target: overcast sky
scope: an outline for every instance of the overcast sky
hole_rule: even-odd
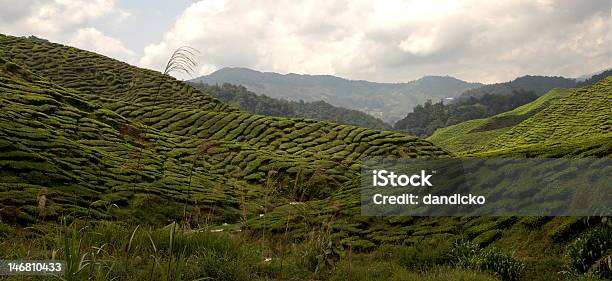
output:
[[[488,83],[506,81],[527,74],[556,75],[574,77],[608,68],[612,66],[611,17],[611,0],[563,0],[397,1],[326,0],[314,1],[282,0],[172,0],[0,0],[0,33],[15,35],[34,35],[58,42],[101,53],[139,66],[161,70],[172,51],[183,44],[200,50],[198,76],[226,66],[239,66],[283,73],[331,74],[348,78],[387,82],[399,82],[413,80],[426,75],[449,75],[469,81]]]

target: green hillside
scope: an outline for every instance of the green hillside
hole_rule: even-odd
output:
[[[105,98],[126,102],[141,104],[162,103],[169,106],[204,110],[223,111],[235,111],[237,110],[207,95],[203,95],[195,89],[168,76],[163,76],[154,71],[137,68],[125,63],[94,53],[53,43],[40,39],[32,39],[0,35],[0,55],[5,59],[23,66],[36,73],[63,87],[76,90],[91,100],[103,104],[107,102]]]
[[[598,158],[607,157],[612,157],[612,132],[598,136],[585,138],[578,138],[567,140],[554,140],[512,148],[492,150],[488,151],[476,151],[464,154],[465,156],[476,157],[544,157],[548,158],[575,157],[593,157]]]
[[[40,65],[41,73],[49,76],[52,82],[3,59],[2,107],[3,121],[3,182],[7,186],[1,195],[3,207],[22,206],[23,216],[31,218],[37,215],[35,195],[44,187],[50,187],[48,208],[54,216],[67,212],[93,213],[102,217],[109,216],[104,211],[114,204],[125,208],[127,218],[142,210],[132,205],[145,203],[139,194],[158,194],[161,200],[183,202],[189,198],[198,204],[220,204],[229,210],[221,215],[234,215],[238,211],[236,186],[250,190],[259,190],[270,174],[278,174],[295,189],[303,189],[302,185],[316,183],[326,185],[328,190],[309,190],[298,194],[295,190],[283,190],[288,200],[297,200],[289,197],[298,195],[301,199],[325,195],[341,184],[356,176],[357,162],[363,156],[392,155],[415,157],[442,155],[443,151],[417,138],[390,132],[382,132],[357,127],[299,119],[277,118],[241,113],[173,79],[118,63],[117,74],[109,64],[116,62],[87,52],[38,41],[25,48],[29,40],[5,37],[1,57],[23,58],[16,63],[30,65],[26,56],[42,44],[48,53],[65,53],[64,60],[86,63],[87,59],[69,58],[81,55],[109,63],[99,63],[107,75],[120,77],[125,71],[149,78],[132,84],[134,91],[125,88],[127,97],[122,98],[120,80],[92,80],[100,86],[93,88],[84,83],[75,83],[75,75],[89,77],[88,73],[65,67],[48,73]],[[167,84],[168,93],[160,95],[160,99],[180,99],[179,103],[164,104],[150,100],[148,94],[154,92],[159,83],[155,78]],[[28,192],[18,192],[20,198],[13,198],[14,187],[27,188]],[[220,110],[212,111],[198,109],[198,102],[203,108]],[[65,89],[54,83],[66,83]]]
[[[194,280],[200,278],[222,280],[549,280],[550,275],[568,269],[580,275],[605,262],[606,252],[584,258],[578,253],[587,252],[611,227],[599,218],[545,217],[368,217],[360,215],[360,159],[367,157],[448,157],[450,153],[426,140],[398,133],[306,119],[274,117],[243,113],[180,81],[153,71],[140,69],[96,54],[41,40],[0,35],[0,239],[0,257],[10,259],[62,259],[69,262],[65,280]],[[531,155],[554,156],[610,156],[609,138],[598,130],[586,128],[598,135],[578,145],[547,146],[544,138],[535,139],[531,146],[520,146]],[[532,104],[515,110],[529,116],[523,122],[545,112]],[[488,153],[489,158],[511,155],[519,149],[505,148]],[[580,91],[608,90],[610,79]],[[576,92],[556,98],[570,104]],[[609,112],[602,101],[600,115]],[[607,124],[601,117],[590,124]],[[579,141],[585,132],[577,132],[574,139]]]
[[[611,132],[612,112],[609,105],[612,100],[612,78],[609,77],[591,86],[575,89],[555,89],[536,100],[511,111],[499,114],[488,118],[472,120],[437,130],[428,140],[451,151],[460,153],[504,149],[511,149],[529,145],[535,145],[550,142],[564,142],[572,139],[597,138]]]
[[[489,150],[515,147],[554,140],[586,139],[612,132],[612,91],[612,76],[589,87],[577,89],[567,96],[559,98],[549,106],[543,109],[485,145],[485,149]]]

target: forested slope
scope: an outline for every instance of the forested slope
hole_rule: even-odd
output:
[[[323,101],[303,102],[305,101],[293,101],[274,98],[263,95],[259,95],[249,91],[245,87],[230,84],[216,85],[212,86],[204,83],[189,83],[193,86],[230,105],[234,105],[243,111],[255,114],[283,117],[306,118],[324,121],[328,121],[379,130],[390,130],[391,126],[385,123],[381,120],[361,111],[337,107]]]

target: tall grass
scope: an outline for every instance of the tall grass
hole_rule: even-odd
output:
[[[153,281],[184,280],[243,280],[264,279],[268,271],[258,258],[261,250],[254,241],[249,243],[249,237],[236,237],[228,234],[203,231],[187,231],[179,227],[177,223],[171,223],[165,227],[156,229],[143,226],[131,226],[109,221],[88,222],[76,220],[69,224],[64,220],[63,225],[49,224],[40,226],[48,229],[44,235],[33,239],[27,232],[33,230],[21,230],[22,235],[16,235],[17,231],[12,231],[13,236],[6,236],[14,247],[12,259],[57,259],[67,262],[62,280],[149,280]],[[41,246],[46,243],[50,244],[49,248]]]
[[[269,240],[262,240],[257,232],[225,232],[213,233],[205,229],[193,230],[181,228],[179,223],[174,222],[158,229],[143,225],[131,225],[109,221],[89,221],[75,220],[68,224],[65,219],[63,225],[51,224],[36,226],[41,236],[24,235],[6,237],[15,245],[23,245],[23,249],[16,249],[13,259],[45,259],[54,258],[66,261],[66,273],[62,278],[66,280],[144,280],[157,281],[180,280],[263,280],[292,278],[299,280],[484,280],[519,280],[523,265],[511,256],[493,248],[481,249],[471,243],[425,243],[409,245],[389,245],[380,247],[373,253],[341,243],[332,232],[337,220],[332,212],[316,224],[303,224],[306,231],[300,239],[290,238],[288,234],[294,218],[288,217],[283,222],[285,231],[265,232]],[[296,206],[296,216],[308,216],[306,203]]]
[[[191,220],[192,219],[191,215],[187,216],[187,209],[188,201],[192,196],[192,182],[193,176],[198,160],[203,159],[203,157],[207,152],[210,149],[219,145],[220,144],[213,140],[205,140],[205,142],[197,146],[193,161],[190,170],[188,181],[188,190],[187,197],[185,200],[183,210],[183,221],[184,219],[183,225],[188,228],[190,228]],[[194,198],[193,206],[197,206],[197,203]]]
[[[191,47],[187,46],[183,46],[175,50],[170,57],[164,69],[163,75],[168,75],[174,72],[184,73],[189,75],[194,72],[197,63],[195,59],[195,55],[199,52],[197,50]],[[160,82],[153,104],[156,105],[159,97],[161,93],[163,82]]]
[[[574,273],[581,274],[585,273],[600,259],[608,254],[612,253],[612,224],[605,223],[599,226],[581,236],[567,246],[567,256],[569,260],[569,267]],[[612,270],[608,270],[607,274],[609,274]],[[608,267],[612,269],[612,265]]]

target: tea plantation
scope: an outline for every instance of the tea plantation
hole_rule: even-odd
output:
[[[607,243],[610,225],[606,218],[536,217],[367,217],[359,215],[360,160],[366,157],[420,158],[451,157],[449,151],[473,150],[480,157],[556,157],[581,156],[609,157],[612,153],[610,130],[610,78],[585,89],[552,92],[531,104],[507,113],[442,129],[429,141],[399,133],[304,119],[273,117],[243,113],[178,80],[157,72],[138,68],[100,55],[38,39],[0,35],[0,239],[0,259],[41,259],[60,258],[69,264],[64,280],[192,280],[204,278],[219,280],[314,280],[550,280],[550,274],[566,271],[559,279],[597,280],[606,276],[605,264],[612,248]],[[489,133],[490,143],[481,135]]]

